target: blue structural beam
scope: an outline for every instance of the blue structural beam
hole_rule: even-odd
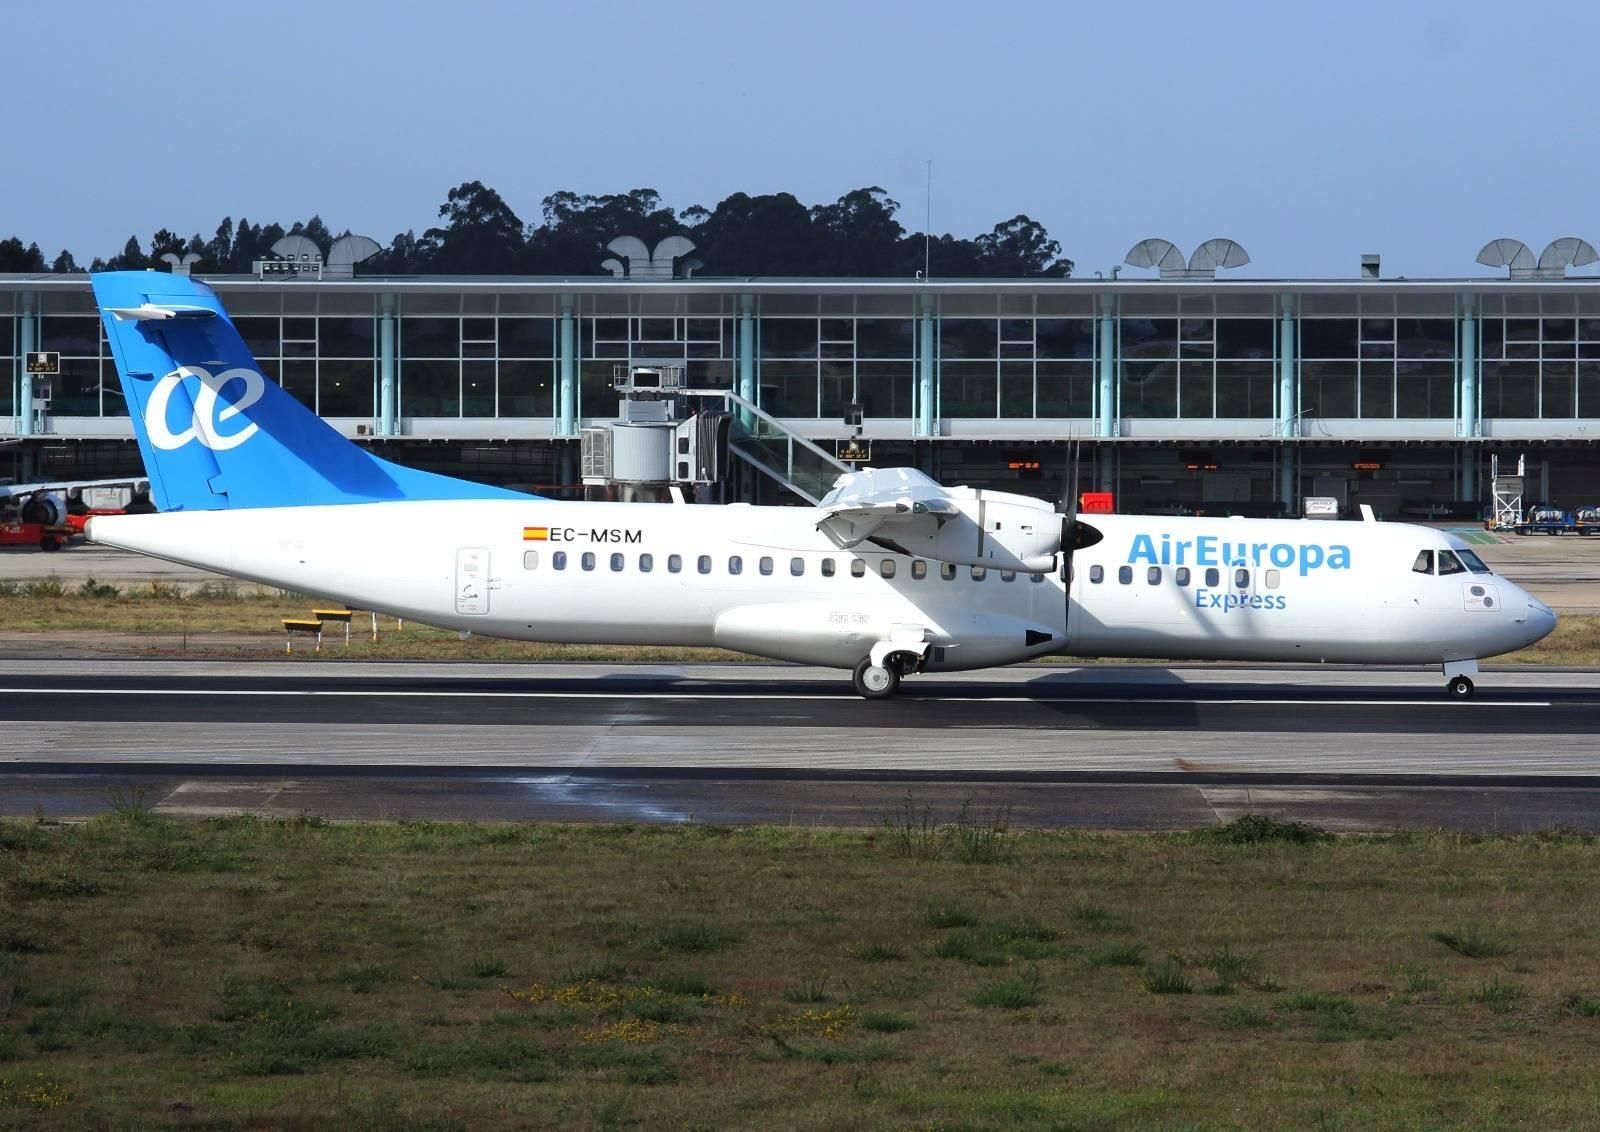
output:
[[[936,346],[937,336],[937,322],[933,296],[925,294],[921,300],[919,323],[918,376],[916,435],[922,437],[934,437],[937,431],[938,387],[937,375],[938,355]]]
[[[1460,336],[1458,385],[1459,409],[1457,435],[1464,438],[1475,438],[1481,435],[1481,423],[1479,415],[1478,372],[1477,354],[1478,334],[1476,314],[1470,298],[1464,300],[1460,321]]]
[[[377,434],[385,437],[397,435],[399,431],[398,424],[396,392],[396,322],[393,299],[385,295],[381,303],[378,330],[378,384],[379,388]]]
[[[738,367],[737,377],[738,395],[749,402],[756,403],[758,382],[756,362],[756,333],[754,313],[754,296],[740,295],[739,300],[739,315],[737,327]]]
[[[578,396],[576,320],[574,316],[574,298],[570,295],[562,295],[560,299],[558,394],[558,410],[557,435],[570,438],[578,435]]]
[[[1095,337],[1095,345],[1098,375],[1096,438],[1110,438],[1116,435],[1116,324],[1113,296],[1105,296],[1102,301],[1099,330]]]
[[[1278,332],[1278,434],[1288,442],[1298,438],[1300,431],[1298,404],[1297,326],[1292,296],[1282,296]],[[1281,452],[1279,462],[1279,501],[1291,516],[1298,514],[1298,445],[1286,442]]]
[[[20,377],[17,402],[17,433],[21,436],[32,436],[34,432],[33,377],[26,372],[25,359],[19,363]],[[19,320],[19,335],[18,352],[21,356],[36,349],[34,306],[34,295],[25,291],[21,297],[21,316]]]

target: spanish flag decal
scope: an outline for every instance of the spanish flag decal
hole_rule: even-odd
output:
[[[523,532],[523,539],[526,541],[548,541],[549,537],[549,527],[524,527]]]

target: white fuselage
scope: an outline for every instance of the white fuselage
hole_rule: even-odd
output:
[[[1501,576],[1473,573],[1442,576],[1412,571],[1419,551],[1463,546],[1441,531],[1399,524],[1085,515],[1105,538],[1075,555],[1070,613],[1059,574],[1011,574],[910,557],[866,543],[842,550],[817,527],[818,512],[809,508],[560,502],[531,499],[397,502],[96,517],[89,532],[94,541],[448,628],[505,638],[574,643],[720,646],[778,659],[850,668],[886,639],[926,641],[928,671],[986,667],[1056,652],[1090,656],[1436,664],[1509,652],[1541,638],[1555,625],[1550,611]]]

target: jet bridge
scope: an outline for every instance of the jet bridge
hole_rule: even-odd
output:
[[[650,498],[672,488],[725,486],[738,466],[748,468],[774,481],[810,505],[815,505],[832,487],[837,476],[853,470],[752,403],[725,388],[698,389],[687,386],[681,363],[637,363],[615,367],[613,383],[619,399],[617,420],[584,428],[581,437],[581,477],[584,485],[619,488],[624,498]]]

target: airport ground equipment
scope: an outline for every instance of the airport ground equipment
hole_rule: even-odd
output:
[[[1574,525],[1577,533],[1581,536],[1586,536],[1590,534],[1600,534],[1600,503],[1594,505],[1576,508],[1573,513]]]
[[[1534,533],[1543,533],[1556,536],[1576,530],[1576,524],[1573,514],[1550,504],[1534,504],[1526,509],[1523,519],[1515,528],[1518,535],[1528,535]]]
[[[311,636],[315,637],[314,652],[319,654],[322,640],[323,622],[319,620],[309,619],[296,619],[284,618],[282,623],[286,633],[286,654],[292,654],[292,641],[296,634]]]
[[[350,643],[351,625],[353,611],[348,609],[327,609],[319,608],[312,611],[314,618],[324,621],[342,622],[344,627],[344,643],[347,647]]]
[[[1491,496],[1490,513],[1485,525],[1488,530],[1514,530],[1521,524],[1523,516],[1523,498],[1525,471],[1525,460],[1519,456],[1516,475],[1501,475],[1499,471],[1499,456],[1491,456]]]
[[[637,363],[616,365],[612,383],[619,398],[618,419],[586,428],[581,433],[581,481],[587,486],[619,487],[624,502],[654,496],[668,488],[717,486],[728,478],[735,459],[814,506],[851,467],[730,389],[688,387],[681,363]]]

